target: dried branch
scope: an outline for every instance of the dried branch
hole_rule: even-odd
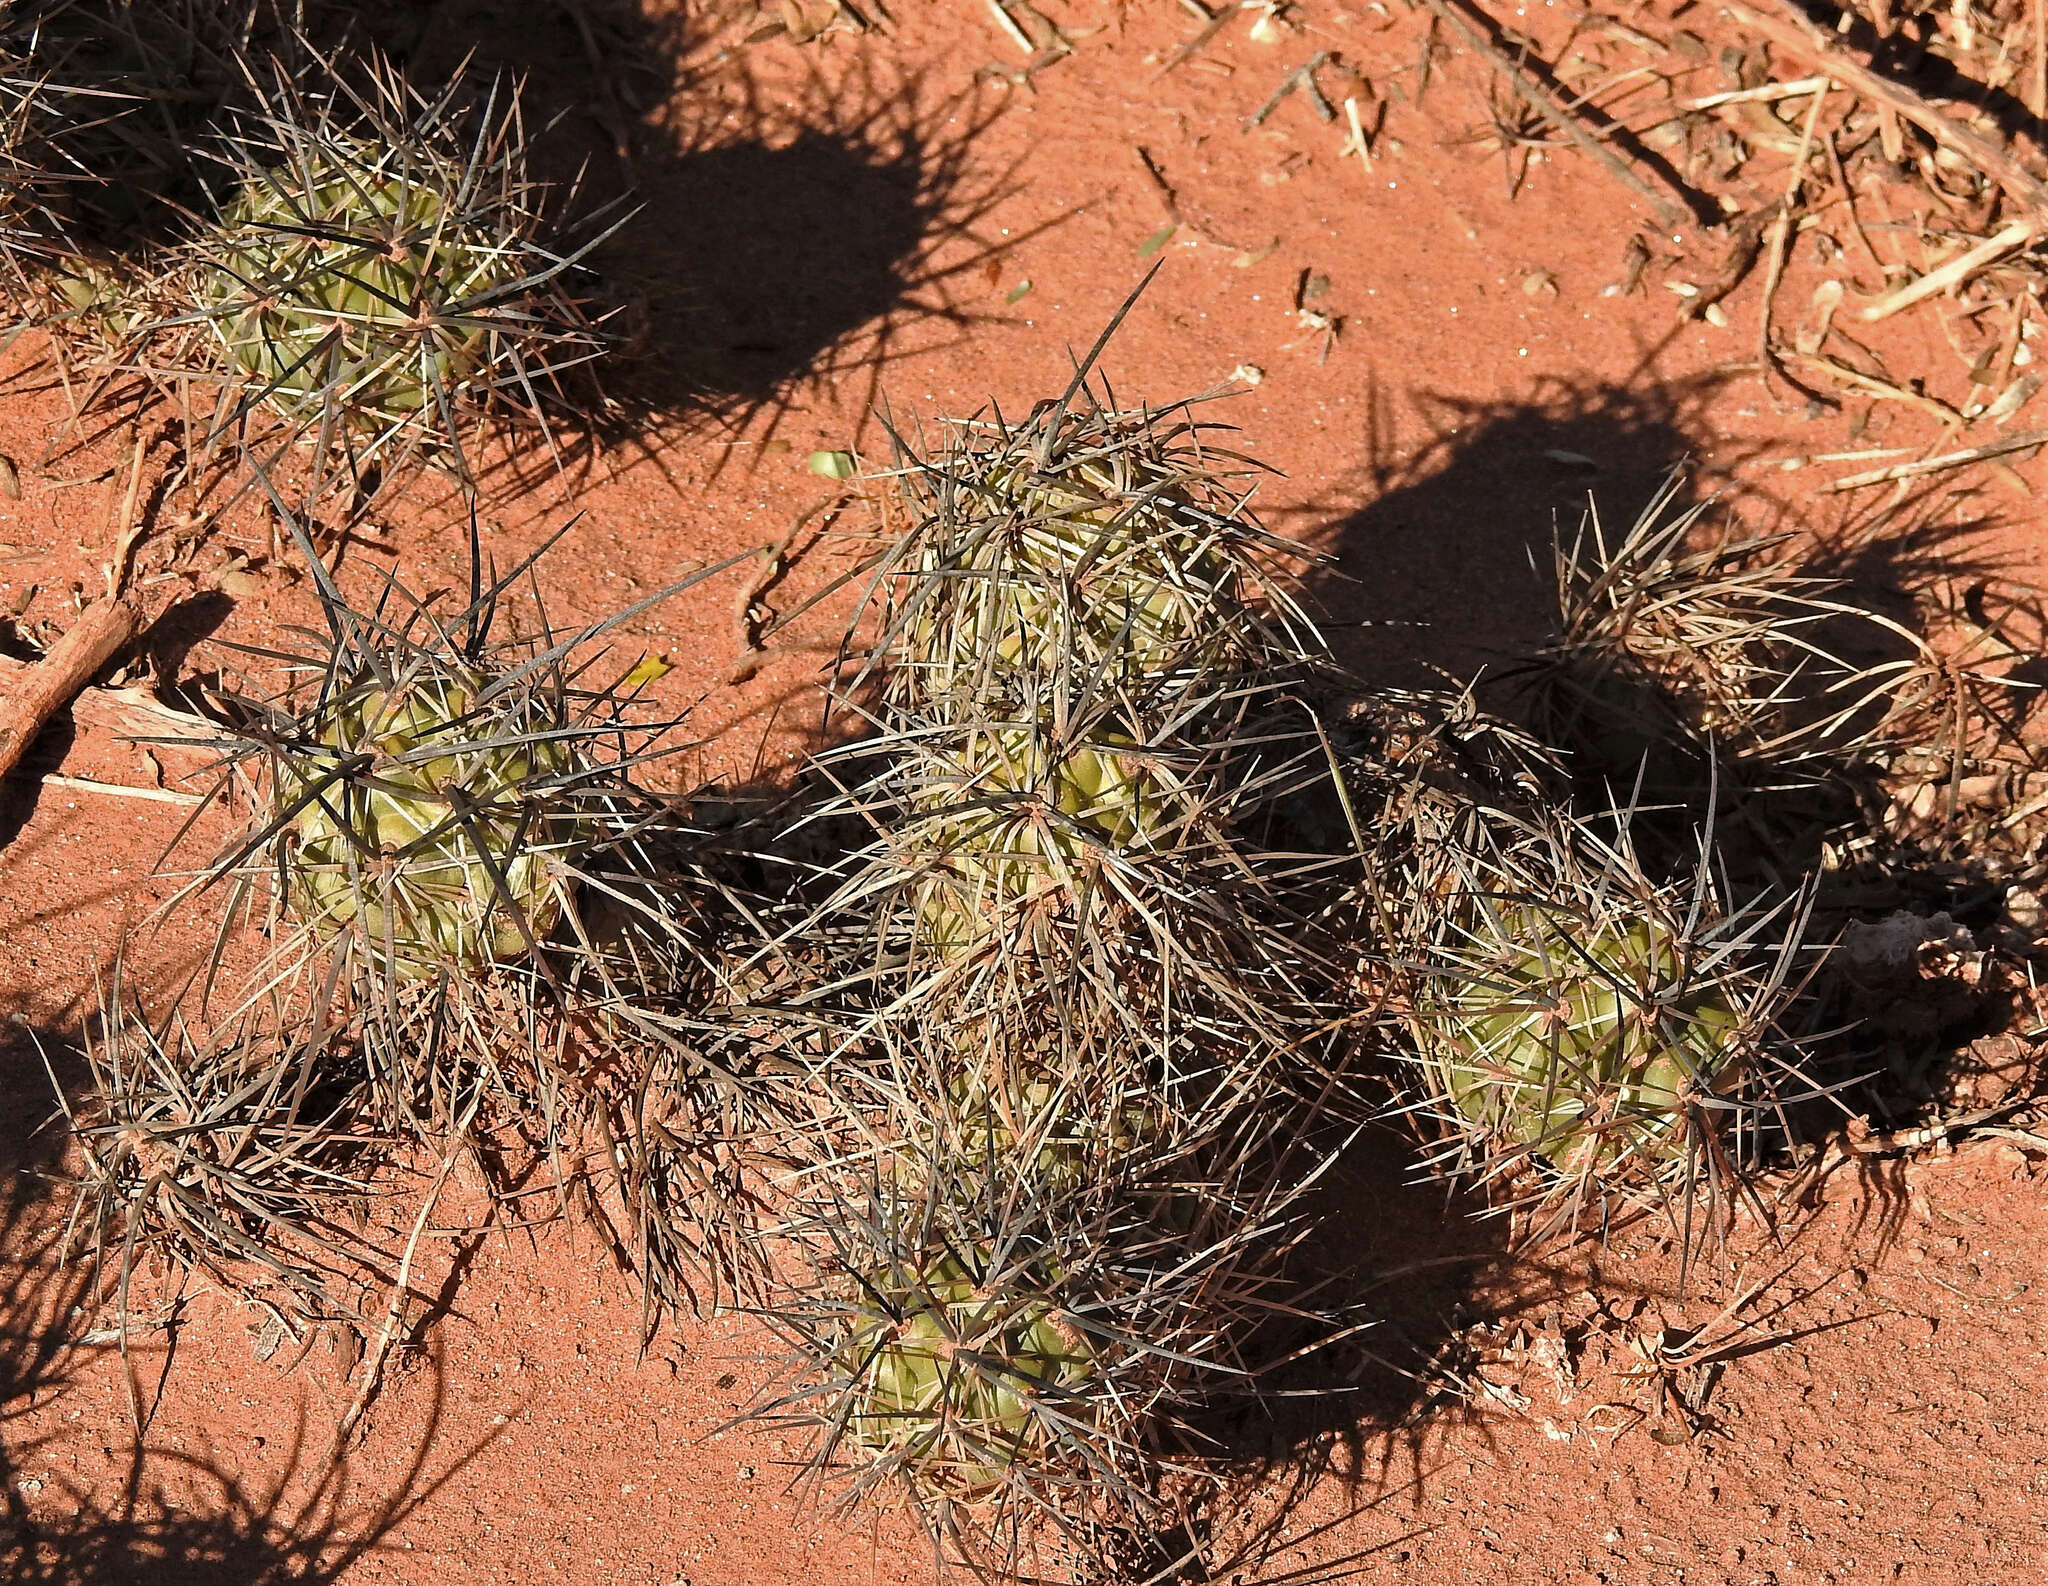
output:
[[[1670,203],[1603,140],[1587,130],[1507,53],[1477,28],[1450,0],[1425,0],[1432,12],[1450,23],[1480,55],[1504,76],[1513,89],[1539,116],[1599,162],[1650,205],[1661,226],[1678,226],[1688,215]]]
[[[2048,228],[2048,184],[2028,171],[2001,142],[1972,130],[1942,112],[1912,88],[1885,77],[1851,58],[1804,20],[1769,16],[1737,0],[1729,0],[1728,12],[1780,48],[1809,60],[1841,86],[1907,119],[1942,146],[1963,157],[1997,184],[2026,216],[2036,235]],[[1794,7],[1777,0],[1789,12]]]
[[[142,627],[141,605],[125,593],[94,601],[41,660],[25,668],[11,682],[5,698],[0,700],[0,779],[15,770],[50,718],[83,690],[106,664],[137,637]]]

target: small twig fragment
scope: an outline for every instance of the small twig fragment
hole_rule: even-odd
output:
[[[1867,322],[1879,321],[1926,298],[1963,283],[1982,269],[2010,253],[2028,246],[2036,239],[2038,229],[2034,221],[2013,221],[1989,239],[1860,311],[1860,318]]]
[[[2048,445],[2048,431],[2029,431],[1987,444],[1918,461],[1843,477],[1833,481],[1826,487],[1831,493],[1922,476],[2017,452]]]
[[[142,627],[141,605],[124,595],[93,601],[42,659],[23,669],[12,681],[4,698],[0,698],[0,779],[13,773],[50,718],[86,688],[111,659],[135,639]]]
[[[1261,125],[1294,89],[1305,85],[1312,96],[1319,114],[1326,121],[1334,119],[1335,114],[1314,83],[1313,72],[1328,60],[1328,51],[1318,51],[1305,62],[1288,73],[1269,97],[1242,126],[1241,131],[1247,133]]]
[[[1648,202],[1662,226],[1676,226],[1685,217],[1603,140],[1593,135],[1549,94],[1505,51],[1485,35],[1448,0],[1425,0],[1433,14],[1449,22],[1507,81],[1512,89],[1541,117],[1583,151],[1590,154],[1633,191]]]

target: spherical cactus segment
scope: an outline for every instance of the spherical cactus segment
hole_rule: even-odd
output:
[[[918,927],[921,938],[944,949],[974,942],[1009,908],[1049,887],[1078,893],[1087,869],[1102,855],[1142,852],[1168,840],[1181,801],[1169,781],[1128,736],[1110,733],[1073,747],[1048,746],[1042,735],[1023,727],[972,728],[928,761],[915,803],[930,817],[916,833],[916,845],[933,863]]]
[[[898,706],[967,718],[992,701],[1036,709],[1055,679],[1089,679],[1093,688],[1161,701],[1163,716],[1173,716],[1172,701],[1260,667],[1301,666],[1324,654],[1323,642],[1287,594],[1278,567],[1303,553],[1261,529],[1247,507],[1255,466],[1213,444],[1213,428],[1191,418],[1189,405],[1123,411],[1086,400],[1041,404],[1025,424],[1013,428],[995,419],[948,422],[951,440],[927,458],[903,449],[890,514],[903,528],[875,561],[887,610],[883,645]]]
[[[1503,1147],[1524,1149],[1565,1173],[1602,1172],[1630,1157],[1652,1165],[1669,1161],[1685,1149],[1689,1099],[1713,1092],[1738,1060],[1744,1020],[1721,986],[1688,977],[1678,943],[1655,924],[1639,921],[1591,928],[1581,919],[1528,904],[1499,912],[1488,957],[1432,993],[1425,1018],[1432,1031],[1429,1054],[1451,1103],[1469,1130]]]
[[[289,900],[301,920],[320,938],[349,934],[400,979],[417,979],[445,968],[463,973],[519,953],[548,934],[560,916],[566,879],[562,857],[576,846],[578,821],[548,805],[578,770],[575,751],[517,708],[488,699],[488,679],[476,672],[439,666],[386,685],[366,683],[322,710],[311,746],[284,756],[277,787]]]
[[[916,615],[907,656],[922,692],[938,698],[971,686],[985,671],[1048,673],[1066,656],[1111,660],[1121,680],[1216,665],[1228,648],[1227,626],[1217,619],[1242,599],[1244,571],[1225,551],[1216,527],[1197,513],[1171,467],[1151,458],[1083,459],[1043,468],[1005,460],[956,486],[957,521],[926,549],[924,570],[948,578],[950,598]]]
[[[894,1457],[913,1469],[920,1485],[968,1501],[1002,1490],[1012,1468],[1044,1455],[1071,1436],[1070,1426],[1088,1420],[1087,1392],[1095,1373],[1094,1355],[1081,1331],[1051,1297],[1036,1291],[1028,1272],[999,1271],[991,1250],[973,1247],[963,1253],[937,1252],[917,1263],[895,1264],[861,1275],[859,1300],[848,1315],[838,1363],[851,1386],[848,1432],[875,1455]]]
[[[329,406],[355,429],[382,429],[459,400],[492,363],[493,318],[481,310],[529,270],[518,244],[463,210],[459,167],[447,170],[448,187],[422,178],[425,172],[364,140],[330,131],[302,147],[298,161],[247,176],[223,210],[217,233],[206,239],[200,308],[232,365],[290,420],[317,419]]]
[[[1112,1163],[1127,1164],[1164,1130],[1155,1098],[1141,1095],[1125,1075],[1084,1085],[1076,1075],[1062,1076],[1028,1056],[992,1047],[984,1054],[975,1035],[949,1029],[940,1032],[918,1088],[931,1096],[898,1126],[904,1141],[894,1163],[901,1184],[920,1191],[934,1174],[973,1184],[995,1176],[1027,1179],[1036,1194],[1059,1195],[1081,1188],[1090,1174]],[[1000,1021],[987,1019],[991,1032]]]

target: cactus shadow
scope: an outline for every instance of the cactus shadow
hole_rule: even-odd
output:
[[[1206,1450],[1220,1474],[1208,1514],[1228,1521],[1207,1538],[1204,1581],[1278,1567],[1303,1546],[1304,1506],[1315,1497],[1316,1532],[1334,1529],[1328,1499],[1335,1490],[1347,1515],[1395,1502],[1424,1487],[1437,1425],[1466,1406],[1458,1371],[1467,1326],[1524,1305],[1505,1219],[1481,1216],[1479,1205],[1422,1169],[1413,1132],[1382,1122],[1352,1141],[1319,1185],[1303,1219],[1314,1231],[1290,1265],[1288,1300],[1317,1321],[1277,1321],[1250,1347],[1250,1359],[1277,1363],[1256,1371],[1245,1391],[1221,1395],[1189,1426],[1192,1446]],[[1343,1578],[1345,1568],[1324,1563],[1329,1579]]]
[[[1552,558],[1557,535],[1572,533],[1590,505],[1604,524],[1624,526],[1635,518],[1671,470],[1692,455],[1720,381],[1619,385],[1552,378],[1517,400],[1477,400],[1425,390],[1406,399],[1425,431],[1419,444],[1397,445],[1393,401],[1383,388],[1372,393],[1360,461],[1343,493],[1364,503],[1337,517],[1310,509],[1322,521],[1302,534],[1330,560],[1309,590],[1328,619],[1340,659],[1371,685],[1429,689],[1509,667],[1549,637],[1557,604]]]
[[[886,35],[793,42],[746,7],[676,7],[655,16],[631,0],[563,0],[514,9],[477,0],[445,0],[433,7],[385,4],[358,24],[417,79],[431,82],[464,64],[481,79],[497,71],[523,80],[538,176],[554,186],[560,209],[585,216],[576,239],[605,238],[589,255],[583,285],[614,344],[591,374],[584,443],[659,465],[651,435],[674,424],[727,439],[725,458],[772,443],[791,406],[843,391],[856,431],[869,424],[884,371],[901,360],[943,352],[980,316],[971,301],[991,291],[980,272],[1014,242],[984,224],[1019,185],[1017,170],[979,170],[972,150],[1000,113],[996,97],[977,87],[944,91],[890,63]]]
[[[856,448],[867,438],[885,374],[903,361],[939,357],[986,314],[972,304],[991,290],[983,273],[1011,244],[989,221],[1019,186],[1017,170],[978,168],[974,148],[1001,113],[1000,103],[979,87],[942,91],[862,48],[837,57],[803,55],[784,44],[777,56],[725,61],[686,83],[673,118],[653,125],[636,163],[633,200],[640,206],[596,262],[617,302],[624,344],[606,377],[629,434],[677,417],[754,451],[773,443],[793,408],[831,404],[852,427],[842,444]]]

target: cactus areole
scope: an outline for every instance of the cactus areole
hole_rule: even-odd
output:
[[[567,744],[481,700],[488,682],[476,672],[444,669],[350,692],[322,713],[314,747],[289,753],[278,778],[288,901],[302,920],[322,937],[352,932],[400,978],[417,979],[444,967],[463,972],[518,953],[550,932],[562,910],[562,853],[575,844],[575,820],[547,809],[546,794],[576,774],[576,757]]]
[[[1689,984],[1673,939],[1643,922],[1585,932],[1576,922],[1532,907],[1506,911],[1490,962],[1470,965],[1455,982],[1440,985],[1429,1011],[1446,1091],[1473,1130],[1526,1148],[1561,1171],[1598,1170],[1632,1154],[1653,1162],[1669,1160],[1684,1148],[1687,1097],[1712,1092],[1733,1066],[1742,1019],[1711,981]]]

